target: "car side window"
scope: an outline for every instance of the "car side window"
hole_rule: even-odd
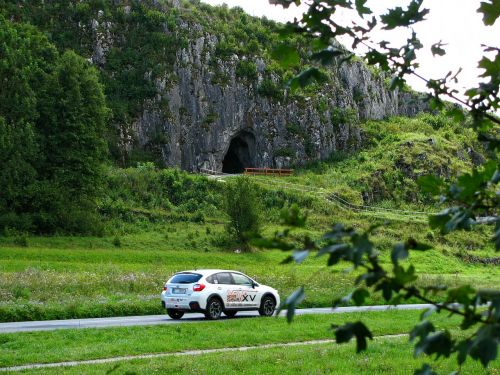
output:
[[[214,284],[218,284],[218,279],[217,281],[216,275],[212,275],[206,278],[206,279],[208,283]]]
[[[215,275],[218,282],[218,284],[233,284],[233,281],[230,273],[224,272],[223,273],[219,273]]]
[[[233,281],[234,279],[234,284],[239,285],[248,285],[248,286],[252,285],[252,281],[247,277],[243,275],[234,273],[232,273]]]

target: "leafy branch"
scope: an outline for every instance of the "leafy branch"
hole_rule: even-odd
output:
[[[442,80],[427,79],[418,73],[417,52],[424,47],[413,30],[405,45],[395,49],[388,41],[373,43],[369,37],[378,25],[389,31],[412,26],[424,20],[430,10],[422,8],[423,0],[409,0],[407,8],[396,7],[377,17],[367,5],[367,0],[334,0],[312,1],[290,0],[270,0],[270,4],[279,4],[286,8],[292,4],[300,5],[303,1],[308,7],[302,18],[286,25],[284,34],[299,33],[307,35],[311,41],[311,59],[323,65],[343,64],[355,55],[335,41],[337,37],[346,35],[352,38],[353,51],[363,46],[368,50],[363,54],[366,63],[392,74],[391,89],[404,88],[406,76],[413,75],[425,82],[429,91],[427,98],[430,110],[443,110],[456,121],[462,123],[469,117],[478,138],[489,149],[488,160],[482,165],[448,183],[434,176],[425,176],[418,180],[420,187],[451,206],[429,218],[429,226],[446,234],[459,230],[470,230],[480,222],[495,223],[494,235],[491,239],[497,251],[500,251],[500,220],[498,216],[500,171],[498,159],[500,120],[495,113],[499,109],[500,61],[500,48],[482,45],[485,54],[479,62],[479,66],[484,72],[481,76],[484,80],[463,93],[464,100],[450,85],[458,82],[459,72],[449,72]],[[427,251],[431,246],[418,243],[412,239],[394,245],[391,252],[392,269],[386,270],[379,259],[379,252],[369,237],[377,227],[361,232],[337,224],[321,238],[315,241],[307,238],[299,249],[287,239],[290,231],[297,223],[290,219],[301,215],[296,211],[292,213],[283,212],[283,221],[288,228],[269,239],[258,238],[254,245],[294,252],[285,261],[303,262],[313,251],[318,256],[328,256],[327,265],[332,266],[345,261],[361,274],[356,279],[353,292],[335,302],[334,306],[352,302],[361,306],[372,293],[380,293],[387,303],[398,305],[401,301],[414,298],[434,306],[421,315],[421,322],[410,332],[410,340],[415,342],[415,355],[422,354],[448,357],[455,353],[460,367],[469,356],[486,366],[496,358],[500,339],[500,290],[477,290],[467,285],[451,289],[438,285],[419,287],[415,267],[401,263],[408,259],[411,251]],[[460,328],[464,330],[474,327],[475,331],[466,338],[453,338],[449,331],[437,331],[427,318],[434,312],[445,311],[462,317]],[[358,352],[367,348],[367,339],[373,339],[370,331],[361,321],[334,327],[337,342],[341,343],[356,339]],[[500,16],[498,0],[482,1],[477,12],[482,13],[484,24],[491,27]],[[322,78],[318,68],[311,67],[290,81],[291,90],[305,86],[313,79],[321,82]],[[361,19],[366,20],[363,24],[342,25],[335,20],[340,8],[355,9]],[[287,316],[291,322],[295,308],[305,296],[305,288],[301,287],[290,296],[282,307],[288,309]],[[445,43],[441,41],[430,46],[434,56],[446,55]],[[468,110],[447,104],[441,97],[451,98]],[[274,57],[288,61],[287,55],[295,51],[283,50]],[[416,374],[433,374],[431,367],[426,364]],[[428,295],[438,295],[445,300],[439,303]],[[491,59],[486,54],[495,55]]]

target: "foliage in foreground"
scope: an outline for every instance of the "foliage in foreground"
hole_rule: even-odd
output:
[[[498,159],[500,119],[493,113],[499,109],[500,61],[500,48],[484,46],[484,55],[479,64],[484,79],[464,93],[465,100],[457,96],[457,91],[450,87],[450,83],[457,82],[458,73],[449,72],[444,79],[427,80],[418,74],[417,51],[424,47],[413,30],[403,47],[396,48],[386,41],[377,43],[371,40],[373,30],[380,24],[386,30],[401,30],[423,20],[430,10],[421,8],[423,0],[410,0],[406,9],[396,7],[377,17],[366,5],[367,0],[330,0],[308,3],[308,10],[301,19],[288,24],[283,32],[305,34],[313,38],[317,51],[311,58],[324,64],[341,63],[353,57],[353,53],[333,42],[335,37],[346,35],[352,39],[353,50],[362,45],[368,49],[363,55],[367,63],[394,74],[391,84],[392,88],[403,88],[406,76],[412,74],[424,80],[429,90],[428,99],[432,109],[446,109],[449,116],[457,122],[469,117],[479,140],[485,143],[490,151],[481,165],[447,183],[437,176],[421,177],[419,183],[428,193],[441,196],[441,202],[453,205],[430,218],[429,225],[445,234],[458,230],[469,230],[479,222],[478,217],[490,216],[487,221],[495,223],[495,234],[492,239],[497,250],[500,250],[500,230],[498,185],[500,178]],[[500,290],[476,290],[468,285],[452,289],[442,285],[432,285],[426,288],[418,287],[414,283],[418,278],[414,266],[404,264],[411,251],[427,251],[430,247],[411,238],[392,247],[390,268],[380,263],[380,253],[370,238],[375,226],[363,232],[338,223],[318,241],[305,240],[303,246],[294,252],[290,259],[300,263],[315,249],[318,256],[327,255],[329,267],[343,261],[362,271],[355,283],[355,290],[342,300],[353,300],[360,305],[370,293],[379,293],[388,301],[397,305],[408,298],[414,297],[435,306],[421,316],[422,320],[411,332],[410,339],[415,342],[415,354],[435,355],[435,358],[456,356],[459,367],[470,357],[486,367],[496,358],[500,341]],[[336,342],[344,343],[355,339],[358,353],[367,349],[367,339],[372,339],[372,334],[365,324],[359,321],[335,327]],[[465,337],[453,335],[448,330],[438,331],[427,319],[434,311],[444,311],[462,317],[461,330],[474,328],[473,333]],[[483,14],[484,25],[493,25],[499,16],[497,0],[483,1],[477,11]],[[321,80],[318,67],[311,67],[289,82],[291,88],[305,85],[311,80]],[[281,248],[287,251],[291,247],[286,238],[289,233],[289,229],[268,240],[259,239],[260,246]],[[336,10],[354,9],[361,19],[352,25],[343,25],[336,15]],[[304,298],[304,287],[294,292],[285,302],[290,320],[298,302]],[[430,46],[435,57],[446,54],[442,41]],[[291,3],[300,4],[302,0],[269,0],[273,4],[280,4],[287,8]],[[450,98],[468,108],[468,112],[457,106],[449,106],[442,97]],[[446,290],[445,301],[434,300],[432,292]],[[434,374],[433,369],[425,363],[416,374]],[[284,63],[297,52],[292,50],[281,52]],[[285,223],[293,224],[296,213],[284,215]],[[364,21],[366,14],[372,18]]]

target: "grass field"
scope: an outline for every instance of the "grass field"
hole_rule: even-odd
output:
[[[443,374],[450,373],[458,368],[454,359],[445,359],[435,363],[431,360],[419,358],[414,360],[412,354],[412,346],[404,339],[383,339],[371,345],[367,352],[362,354],[356,354],[353,345],[343,346],[337,346],[333,344],[319,344],[315,346],[302,346],[286,348],[255,349],[243,352],[205,354],[190,358],[182,357],[173,357],[153,359],[142,359],[116,363],[96,365],[88,365],[65,368],[30,370],[29,373],[38,374],[112,374],[116,373],[137,374],[225,374],[230,373],[259,374],[281,374],[285,373],[300,374],[410,374],[425,363],[432,363],[434,369]],[[500,374],[500,362],[493,362],[488,370],[484,370],[478,362],[473,363],[469,361],[461,369],[463,374],[482,374],[495,375]]]
[[[264,344],[303,341],[334,338],[332,332],[329,328],[331,324],[342,324],[349,321],[363,320],[373,331],[374,336],[408,333],[422,311],[389,311],[387,312],[352,313],[327,315],[308,315],[295,317],[293,324],[288,324],[285,318],[241,318],[227,319],[216,322],[204,322],[169,325],[88,329],[79,329],[0,334],[0,367],[24,364],[59,362],[63,361],[104,358],[117,356],[167,352],[177,352],[186,350],[250,346]],[[433,318],[436,327],[444,329],[458,323],[458,318],[448,319],[444,314],[437,314]]]
[[[0,321],[31,320],[163,313],[159,303],[159,293],[164,282],[176,271],[200,268],[226,268],[240,270],[262,282],[278,289],[283,298],[302,284],[307,286],[307,296],[302,307],[329,306],[333,300],[350,292],[355,275],[346,272],[343,265],[326,269],[326,259],[309,259],[299,266],[279,264],[288,255],[281,252],[255,249],[251,252],[236,253],[238,246],[225,235],[225,224],[228,220],[223,212],[224,184],[171,169],[160,170],[150,163],[135,168],[123,169],[109,168],[107,193],[100,204],[102,217],[107,235],[100,237],[39,237],[13,231],[0,236]],[[367,140],[363,150],[298,169],[295,176],[281,180],[331,191],[356,204],[367,202],[372,205],[430,212],[440,209],[419,191],[414,179],[419,175],[439,171],[452,174],[470,166],[471,160],[464,151],[472,140],[469,129],[457,127],[441,117],[423,115],[415,119],[394,118],[384,122],[369,122],[362,125]],[[470,232],[458,232],[444,236],[430,229],[425,222],[406,221],[389,215],[379,218],[347,211],[312,194],[283,189],[278,186],[260,183],[257,188],[264,219],[262,232],[268,236],[280,229],[280,209],[289,204],[296,203],[309,214],[306,227],[291,233],[297,244],[306,235],[317,239],[335,223],[340,222],[361,229],[389,220],[389,225],[381,227],[372,237],[386,262],[393,245],[412,237],[421,242],[431,244],[435,249],[424,253],[412,253],[410,260],[420,276],[418,283],[453,286],[467,283],[479,288],[497,287],[500,283],[499,257],[490,241],[493,231],[491,226],[481,226]],[[368,303],[379,304],[384,302],[379,296],[372,296]],[[252,177],[257,181],[267,181],[265,177]]]
[[[253,349],[248,352],[209,354],[192,357],[166,357],[162,359],[125,361],[115,364],[84,366],[65,369],[69,373],[104,373],[116,366],[117,373],[133,372],[142,373],[221,373],[225,371],[238,371],[244,373],[276,373],[285,366],[287,373],[320,373],[346,371],[350,373],[395,373],[408,373],[423,360],[412,361],[412,348],[406,337],[382,339],[376,336],[406,334],[418,319],[419,311],[390,311],[348,314],[298,316],[291,325],[282,318],[250,318],[232,319],[216,322],[187,323],[178,325],[71,330],[61,330],[46,332],[0,334],[0,367],[36,363],[50,363],[66,361],[96,359],[132,355],[177,352],[198,349],[211,349],[306,341],[333,338],[332,332],[329,328],[331,324],[340,324],[350,321],[363,320],[373,331],[376,340],[369,342],[369,351],[356,356],[353,345],[322,344],[311,347],[294,347],[266,349]],[[431,318],[438,329],[445,329],[457,323],[456,318],[450,319],[443,314],[437,314]],[[440,363],[440,370],[453,369],[455,364],[452,360]],[[466,365],[465,370],[481,373],[479,365]],[[45,369],[40,373],[61,373],[62,369],[53,370]],[[306,358],[309,367],[305,369],[301,365]],[[498,360],[491,368],[498,368]]]
[[[162,226],[157,224],[154,231],[143,232],[121,236],[119,248],[115,243],[115,237],[27,237],[27,246],[16,245],[15,239],[2,238],[0,244],[0,320],[6,321],[151,314],[163,312],[159,304],[159,293],[164,282],[175,271],[200,268],[222,268],[237,269],[250,275],[263,283],[276,287],[283,297],[302,284],[307,285],[307,297],[302,306],[329,306],[333,300],[350,292],[355,275],[344,272],[344,266],[325,268],[325,259],[310,259],[300,265],[283,265],[279,263],[288,255],[282,252],[258,250],[248,253],[236,253],[219,242],[224,230],[223,224],[207,223],[179,223]],[[465,261],[457,256],[461,242],[477,242],[478,249],[471,253],[484,257],[494,254],[493,250],[481,246],[482,233],[460,234],[464,239],[448,237],[438,238],[436,250],[413,254],[412,260],[420,274],[420,282],[426,284],[436,282],[451,285],[470,283],[478,287],[495,287],[500,281],[500,270],[493,265]],[[424,225],[418,224],[395,223],[395,227],[383,228],[374,238],[389,250],[391,242],[405,239],[398,232],[408,233],[413,231],[418,237]],[[368,225],[369,222],[347,216],[338,219],[358,221],[358,225]],[[319,229],[312,230],[313,225],[305,232],[320,235]],[[381,299],[374,297],[369,302],[375,304],[384,303]],[[265,230],[271,234],[277,227],[269,225]],[[319,222],[327,218],[312,217]]]

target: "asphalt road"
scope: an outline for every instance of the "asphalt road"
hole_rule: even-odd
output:
[[[100,328],[126,326],[138,326],[168,324],[193,323],[205,321],[203,314],[197,313],[187,314],[180,320],[172,320],[166,315],[157,315],[103,318],[77,319],[61,320],[0,323],[0,333],[22,332],[35,331],[44,331],[60,329],[91,328]],[[432,305],[424,304],[408,304],[410,305],[387,306],[340,307],[335,309],[329,308],[318,308],[300,309],[296,310],[296,315],[315,314],[329,314],[355,312],[384,311],[393,310],[422,310],[430,307]],[[258,312],[238,312],[237,316],[230,319],[258,317]],[[287,313],[282,311],[281,316]],[[220,320],[228,320],[226,317]]]

